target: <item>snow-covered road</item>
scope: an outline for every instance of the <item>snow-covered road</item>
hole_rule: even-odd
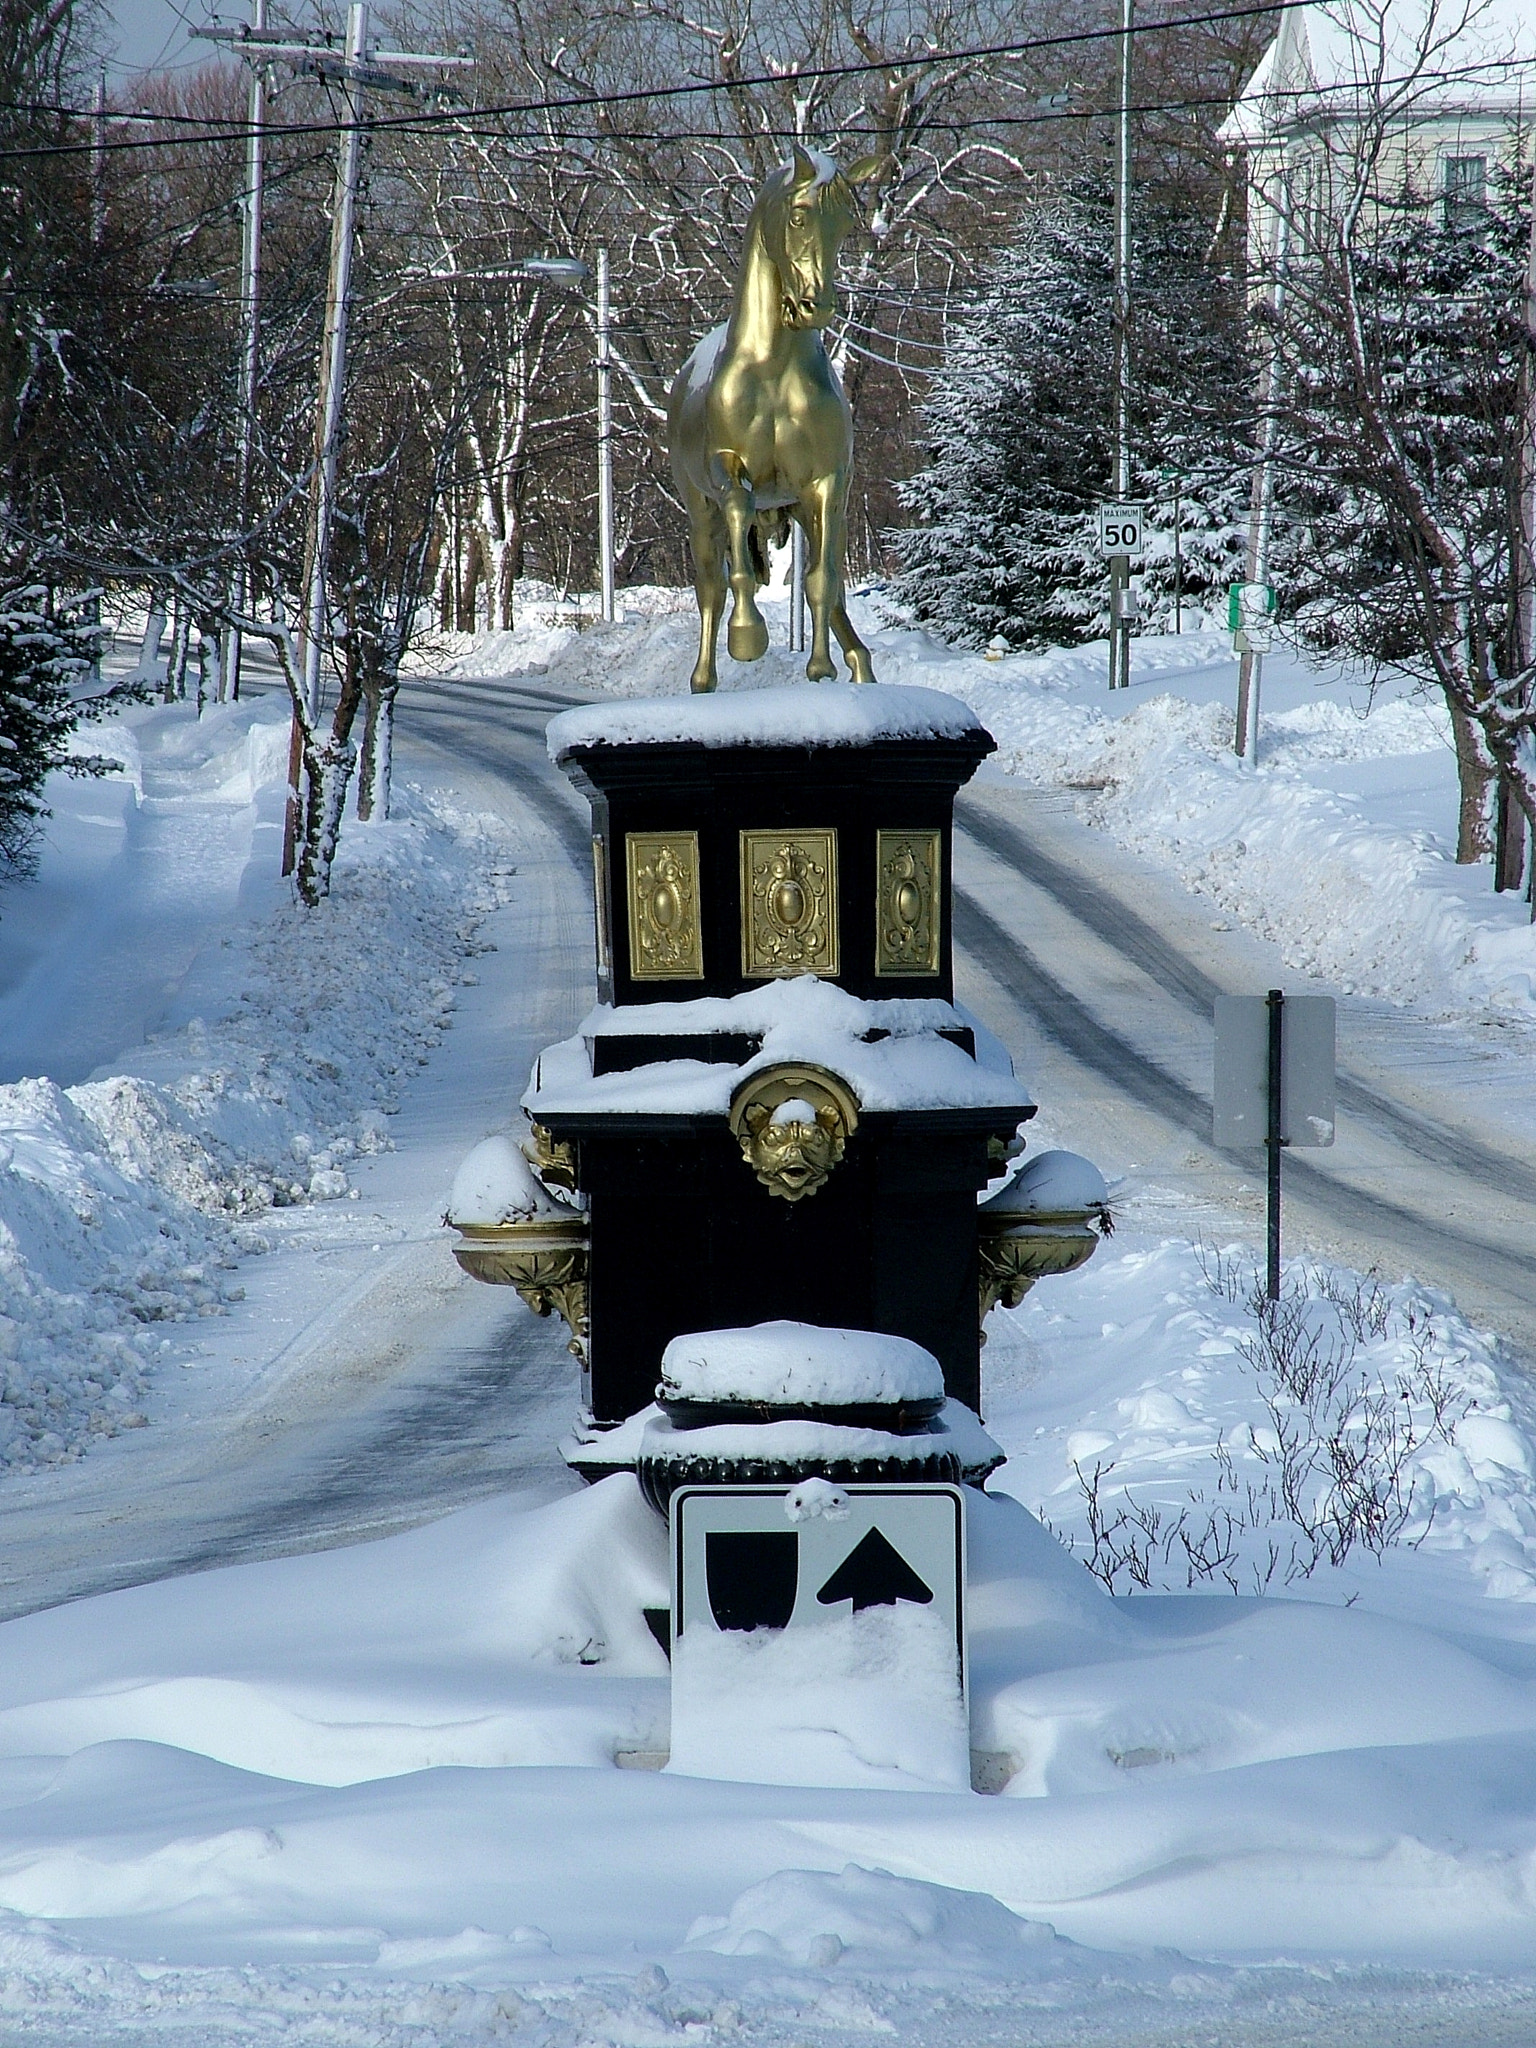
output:
[[[1263,1232],[1262,1161],[1218,1154],[1210,1143],[1214,997],[1279,984],[1299,993],[1315,985],[1283,965],[1278,948],[1241,931],[1212,929],[1207,907],[1079,821],[1064,799],[996,775],[979,780],[958,806],[956,928],[963,999],[1004,1039],[1039,1097],[1050,1130],[1127,1180],[1126,1203],[1139,1227],[1207,1235],[1239,1225],[1251,1239]],[[1492,1324],[1536,1360],[1536,1261],[1528,1226],[1536,1196],[1536,1144],[1513,1099],[1526,1085],[1513,1062],[1494,1070],[1467,1040],[1365,998],[1340,998],[1339,1126],[1334,1149],[1290,1154],[1285,1165],[1286,1245],[1398,1278],[1406,1272],[1448,1290],[1471,1319]]]
[[[228,1403],[186,1396],[166,1418],[180,1424],[103,1446],[46,1485],[0,1494],[0,1614],[181,1570],[322,1546],[401,1528],[513,1483],[568,1484],[552,1450],[574,1391],[558,1333],[499,1292],[462,1286],[436,1227],[442,1192],[459,1153],[503,1119],[535,1049],[570,1028],[590,1000],[589,837],[583,806],[545,757],[543,726],[576,696],[550,676],[414,681],[401,702],[401,771],[503,819],[520,842],[517,898],[486,927],[499,946],[459,1005],[454,1036],[406,1090],[391,1152],[357,1165],[361,1204],[343,1225],[329,1212],[284,1211],[284,1256],[252,1267],[243,1322],[283,1326],[281,1343]],[[1065,796],[986,772],[961,801],[956,857],[959,995],[1009,1046],[1042,1106],[1034,1137],[1085,1150],[1122,1182],[1120,1206],[1137,1230],[1255,1239],[1262,1225],[1262,1183],[1253,1165],[1218,1154],[1209,1143],[1210,1005],[1215,991],[1298,981],[1272,946],[1240,930],[1213,929],[1207,905],[1076,818]],[[1536,1154],[1515,1063],[1491,1061],[1470,1038],[1361,997],[1341,1000],[1341,1118],[1337,1149],[1287,1161],[1287,1250],[1311,1249],[1393,1278],[1411,1270],[1536,1356],[1536,1264],[1524,1232],[1536,1187]],[[122,1051],[121,1009],[88,1018],[66,985],[52,999],[74,1021],[64,1057],[74,1079]],[[204,899],[208,935],[217,930],[239,870]],[[128,993],[153,1023],[151,980],[141,974]],[[182,928],[178,944],[194,982],[198,931]]]
[[[321,1548],[413,1525],[487,1493],[533,1483],[558,1492],[574,1484],[553,1450],[574,1406],[574,1369],[557,1328],[534,1319],[511,1293],[465,1283],[449,1253],[440,1213],[456,1162],[484,1132],[505,1122],[536,1049],[567,1031],[592,1001],[588,896],[560,830],[584,843],[573,798],[543,757],[542,726],[552,707],[507,690],[496,719],[469,701],[449,720],[429,690],[408,719],[399,776],[442,788],[516,829],[518,877],[512,901],[485,921],[478,984],[458,997],[452,1035],[403,1091],[391,1150],[353,1163],[359,1202],[273,1210],[262,1225],[278,1253],[248,1265],[240,1314],[206,1326],[200,1370],[161,1380],[152,1428],[96,1446],[84,1461],[52,1471],[43,1482],[0,1489],[0,1616],[227,1561]],[[120,1007],[70,1040],[71,1079],[125,1053]],[[202,919],[181,913],[183,968],[195,975],[199,945],[217,947],[228,905],[210,891]],[[474,763],[478,730],[500,732],[490,774]],[[68,1009],[72,992],[55,959],[58,1002]],[[251,866],[276,855],[263,831]],[[90,951],[79,954],[81,978],[91,974]]]

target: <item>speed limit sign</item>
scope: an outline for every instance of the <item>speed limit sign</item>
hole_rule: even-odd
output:
[[[1114,502],[1100,504],[1097,509],[1099,551],[1106,557],[1141,555],[1143,547],[1144,504]]]

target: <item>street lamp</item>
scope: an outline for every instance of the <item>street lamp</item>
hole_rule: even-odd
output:
[[[566,256],[524,258],[509,267],[509,274],[576,287],[582,285],[591,274],[589,266],[579,258]]]
[[[604,247],[598,251],[596,320],[598,400],[598,545],[602,619],[611,623],[614,617],[612,443],[611,420],[611,361],[609,335],[610,317],[608,250]],[[567,256],[527,258],[514,267],[516,275],[576,289],[593,274],[583,259]]]

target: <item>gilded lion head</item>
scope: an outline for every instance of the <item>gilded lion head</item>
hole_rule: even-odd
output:
[[[828,1071],[801,1066],[785,1066],[756,1073],[739,1087],[732,1102],[730,1122],[747,1164],[770,1194],[793,1203],[816,1192],[843,1158],[846,1144],[857,1123],[857,1103],[844,1083]]]

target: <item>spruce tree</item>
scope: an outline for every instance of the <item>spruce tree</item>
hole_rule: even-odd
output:
[[[1107,181],[1084,178],[1033,206],[977,299],[951,327],[948,354],[924,408],[929,461],[901,490],[915,523],[889,536],[901,566],[891,594],[905,613],[962,645],[984,645],[998,636],[1017,647],[1078,643],[1106,631],[1108,582],[1096,542],[1096,505],[1111,494],[1113,475],[1113,205]],[[1250,384],[1239,290],[1205,261],[1206,224],[1187,201],[1162,200],[1138,206],[1132,286],[1132,490],[1150,506],[1142,599],[1148,623],[1172,622],[1174,595],[1174,478],[1178,484],[1185,603],[1211,608],[1241,571],[1247,524],[1248,472],[1243,426]]]
[[[113,764],[91,757],[70,755],[67,743],[78,722],[141,693],[134,685],[121,685],[81,703],[78,693],[96,658],[100,630],[85,619],[83,608],[57,612],[42,587],[0,589],[0,880],[23,878],[34,869],[41,822],[48,814],[43,788],[48,774],[61,766],[74,773],[100,774]]]

